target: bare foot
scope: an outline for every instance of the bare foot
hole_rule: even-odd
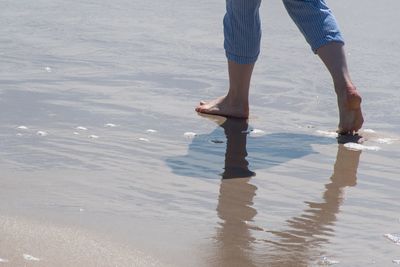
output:
[[[338,99],[338,103],[340,119],[337,132],[340,134],[353,134],[359,130],[362,126],[364,121],[361,108],[361,103],[362,99],[354,86],[348,86],[341,92],[337,93]]]
[[[230,100],[228,96],[223,96],[208,102],[201,101],[199,105],[194,109],[198,112],[207,114],[218,115],[227,117],[242,118],[248,118],[249,114],[249,110],[248,103],[241,103],[239,104],[234,101]]]

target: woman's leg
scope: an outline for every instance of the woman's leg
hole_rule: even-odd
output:
[[[356,132],[362,127],[364,121],[361,109],[361,97],[352,82],[348,71],[344,49],[341,43],[332,42],[320,47],[317,51],[317,53],[328,69],[333,79],[335,91],[337,95],[337,99],[339,111],[339,118],[338,133],[344,134]]]
[[[218,98],[209,102],[202,102],[196,107],[196,111],[204,113],[220,115],[232,117],[245,118],[249,117],[249,108],[248,97],[252,72],[260,51],[261,29],[260,25],[259,10],[261,0],[226,0],[226,14],[224,18],[224,38],[225,36],[224,46],[228,60],[229,88],[227,95]]]
[[[323,0],[282,0],[289,14],[304,36],[314,52],[319,56],[326,66],[332,77],[334,83],[335,91],[337,95],[339,111],[340,115],[338,133],[351,133],[360,129],[363,123],[363,118],[361,110],[361,97],[357,91],[350,78],[343,46],[344,42],[335,18],[329,8]]]

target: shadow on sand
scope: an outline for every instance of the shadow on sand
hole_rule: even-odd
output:
[[[167,164],[176,175],[213,179],[217,178],[219,173],[224,178],[234,178],[251,176],[255,175],[254,171],[258,169],[265,169],[282,164],[294,159],[317,153],[312,149],[312,145],[319,144],[333,144],[336,142],[333,138],[297,133],[272,133],[254,137],[248,134],[249,126],[247,120],[235,119],[227,119],[216,116],[200,115],[215,121],[219,125],[214,131],[206,135],[199,135],[194,138],[189,146],[187,155],[170,158],[166,159]],[[254,173],[249,176],[249,172]],[[247,151],[251,154],[248,156]],[[252,171],[248,171],[250,167]]]

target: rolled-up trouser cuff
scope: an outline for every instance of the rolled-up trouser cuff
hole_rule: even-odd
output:
[[[335,17],[330,9],[324,0],[282,0],[289,14],[300,30],[311,47],[312,50],[315,54],[319,48],[331,42],[345,43]]]
[[[229,61],[232,61],[238,64],[252,64],[256,62],[258,58],[258,55],[254,57],[247,57],[235,55],[226,51],[226,56]]]
[[[228,60],[234,61],[239,64],[248,64],[255,63],[260,53],[261,29],[261,24],[259,14],[259,9],[261,4],[261,0],[226,0],[226,13],[224,17],[224,46]]]
[[[340,36],[334,38],[330,36],[327,36],[327,37],[311,44],[311,48],[315,55],[316,54],[317,54],[318,49],[332,42],[340,43],[344,45],[345,43],[342,37]]]

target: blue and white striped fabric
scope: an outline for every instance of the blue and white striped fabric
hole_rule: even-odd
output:
[[[228,60],[234,61],[239,64],[250,64],[256,62],[260,52],[261,30],[259,11],[261,0],[226,0],[226,13],[224,19],[224,35],[225,37],[224,46]],[[282,0],[289,14],[300,30],[310,45],[314,53],[321,47],[331,42],[337,42],[344,43],[344,41],[335,18],[324,0]]]

